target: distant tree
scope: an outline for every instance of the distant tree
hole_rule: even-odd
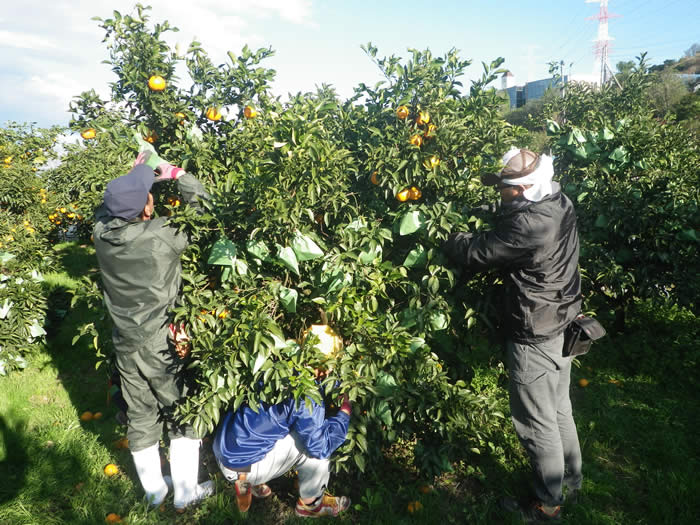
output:
[[[700,43],[694,43],[691,47],[684,52],[684,56],[687,57],[692,57],[699,53],[700,53]]]
[[[673,70],[665,70],[655,74],[653,82],[647,91],[651,104],[657,117],[662,117],[675,110],[675,106],[688,94],[688,89],[685,84]]]

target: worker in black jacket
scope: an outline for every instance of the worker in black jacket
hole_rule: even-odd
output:
[[[150,191],[155,181],[175,180],[185,203],[198,206],[199,199],[209,197],[200,182],[193,176],[159,158],[152,149],[140,153],[133,168],[128,173],[109,182],[104,193],[104,202],[95,213],[94,242],[104,288],[104,299],[114,325],[113,339],[122,392],[127,405],[128,428],[127,435],[136,470],[148,500],[153,507],[159,505],[168,494],[168,480],[162,475],[159,450],[164,414],[168,423],[168,433],[170,440],[170,463],[175,508],[179,511],[213,492],[213,482],[198,483],[198,466],[200,442],[191,427],[181,427],[173,423],[171,416],[176,404],[185,393],[180,374],[181,364],[176,356],[173,342],[169,340],[170,311],[180,293],[181,279],[180,257],[188,244],[187,235],[170,224],[168,217],[153,218],[154,208],[153,197]]]
[[[499,270],[503,273],[505,302],[503,320],[506,331],[506,357],[510,375],[509,386],[511,412],[517,435],[529,455],[534,473],[534,500],[525,506],[504,497],[503,504],[507,509],[520,512],[527,522],[559,520],[564,497],[563,486],[568,488],[567,499],[572,500],[582,485],[581,454],[569,396],[571,357],[562,357],[564,330],[580,311],[579,242],[574,209],[571,201],[562,193],[558,183],[552,181],[553,171],[552,158],[524,149],[512,149],[503,156],[501,172],[481,178],[485,185],[496,185],[501,195],[501,204],[494,230],[477,234],[453,233],[443,247],[452,264],[469,271]]]

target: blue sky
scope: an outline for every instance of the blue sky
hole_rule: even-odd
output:
[[[273,90],[284,98],[288,92],[310,91],[322,83],[332,84],[343,98],[352,95],[352,88],[361,82],[368,84],[381,80],[378,70],[359,46],[370,41],[379,48],[379,55],[408,56],[407,48],[430,49],[434,55],[443,55],[454,46],[462,58],[474,60],[464,79],[465,85],[481,74],[481,62],[503,56],[517,83],[547,77],[547,62],[563,59],[573,74],[592,74],[594,59],[592,42],[597,36],[597,20],[586,20],[597,15],[600,4],[578,0],[500,0],[366,1],[314,0],[151,0],[151,21],[167,20],[181,30],[168,38],[184,50],[195,37],[218,63],[224,63],[226,50],[238,52],[245,43],[254,48],[271,46],[277,54],[263,64],[278,71]],[[21,2],[5,2],[0,13],[0,126],[10,121],[35,122],[40,126],[69,122],[68,105],[72,97],[92,88],[106,98],[112,73],[101,61],[107,58],[102,32],[91,16],[110,17],[114,8],[124,14],[131,12],[135,2],[122,0],[25,0]],[[613,38],[610,64],[631,59],[646,50],[651,64],[678,57],[700,38],[697,0],[609,0],[609,12],[622,15],[609,21],[609,34]]]

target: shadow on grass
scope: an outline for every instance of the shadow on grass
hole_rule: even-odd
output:
[[[697,445],[697,436],[700,432],[700,402],[696,393],[700,378],[696,364],[698,353],[698,321],[694,316],[681,315],[674,309],[656,311],[643,305],[636,312],[635,332],[594,345],[590,354],[581,358],[582,366],[574,371],[574,385],[579,377],[589,380],[587,388],[573,387],[573,401],[584,458],[584,482],[583,501],[575,513],[577,520],[571,523],[643,523],[656,524],[695,523],[700,515],[700,502],[696,496],[700,491],[700,456]]]
[[[60,262],[60,267],[66,272],[68,276],[74,279],[79,279],[86,275],[97,271],[98,266],[94,248],[91,244],[84,244],[77,242],[64,242],[53,247]]]
[[[5,456],[4,460],[0,462],[0,495],[0,505],[15,498],[22,488],[25,482],[28,458],[28,455],[25,449],[22,437],[24,433],[24,422],[18,422],[12,427],[6,422],[5,418],[0,415],[0,438],[4,447]]]

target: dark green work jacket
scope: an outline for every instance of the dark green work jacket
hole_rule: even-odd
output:
[[[126,220],[110,216],[103,205],[96,210],[94,233],[94,242],[104,288],[104,298],[115,327],[113,337],[116,351],[131,352],[158,339],[162,346],[163,334],[169,323],[169,311],[174,305],[179,293],[181,282],[181,270],[180,257],[189,242],[187,236],[170,225],[167,216],[145,221],[138,219]],[[185,203],[196,204],[198,197],[209,198],[200,181],[186,173],[176,180]]]

